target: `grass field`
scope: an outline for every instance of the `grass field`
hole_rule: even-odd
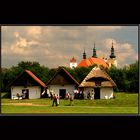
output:
[[[69,100],[60,100],[60,104],[57,108],[56,106],[52,107],[52,102],[50,99],[46,98],[40,99],[20,100],[13,100],[5,98],[2,97],[1,102],[2,100],[2,106],[1,110],[3,114],[6,113],[28,113],[32,114],[37,113],[44,113],[48,114],[53,113],[70,113],[68,114],[74,113],[99,114],[115,114],[138,114],[138,94],[122,93],[115,93],[116,98],[115,99],[105,100],[107,99],[95,100],[74,100],[74,105],[72,106],[68,105],[70,104]],[[4,96],[4,94],[1,95]]]

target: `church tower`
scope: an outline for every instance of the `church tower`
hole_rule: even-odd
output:
[[[73,57],[70,61],[70,68],[76,68],[77,66],[77,62],[75,58]]]
[[[111,54],[109,59],[108,60],[109,67],[111,67],[113,64],[116,68],[117,66],[117,62],[114,49],[113,42],[112,40]]]
[[[93,56],[91,57],[97,58],[96,50],[95,46],[95,42],[94,44],[93,52]]]
[[[113,43],[112,41],[111,53],[110,58],[116,58],[115,53],[114,55],[114,50]]]
[[[86,59],[86,55],[85,50],[84,48],[83,59]]]

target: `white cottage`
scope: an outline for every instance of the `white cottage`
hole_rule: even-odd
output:
[[[94,93],[94,99],[108,99],[113,98],[113,88],[117,86],[116,85],[115,83],[107,73],[103,70],[102,70],[98,67],[94,67],[90,72],[85,78],[79,86],[79,88],[83,90],[85,94],[89,92],[91,93],[93,89]]]
[[[42,92],[46,87],[46,85],[38,78],[30,71],[29,70],[25,70],[10,84],[11,88],[11,99],[17,98],[18,95],[24,99],[32,99],[41,98],[41,94]]]
[[[57,71],[50,81],[49,80],[47,84],[46,84],[48,88],[49,93],[51,90],[54,94],[58,94],[61,98],[65,98],[66,93],[68,92],[72,93],[74,90],[78,88],[79,84],[70,73],[63,68],[64,67],[59,67]]]

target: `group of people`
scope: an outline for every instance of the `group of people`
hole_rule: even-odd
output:
[[[54,100],[52,102],[52,106],[55,106],[53,105],[58,106],[60,103],[60,96],[58,94],[54,94],[53,92],[51,93],[50,94],[51,100]],[[65,98],[65,99],[69,99],[70,101],[70,106],[74,105],[73,104],[74,97],[74,93],[67,92]]]
[[[80,94],[78,95],[83,94],[83,98],[86,99],[88,99],[93,100],[94,98],[95,93],[93,89],[90,93],[90,91],[87,91],[87,93],[83,92],[77,92],[77,90],[74,90],[74,91],[70,93],[71,92],[67,92],[65,96],[65,99],[68,100],[69,98],[70,102],[70,106],[74,105],[73,104],[74,99],[77,94]],[[56,105],[57,106],[58,106],[60,102],[60,96],[57,94],[52,93],[54,92],[50,92],[50,96],[52,101],[53,99],[52,106]]]
[[[89,99],[93,100],[94,98],[95,93],[93,89],[91,92],[89,91],[86,92],[88,93],[84,92],[84,99]]]
[[[20,99],[24,99],[25,97],[26,91],[25,91],[21,94],[17,93],[16,96],[18,99],[19,100]]]

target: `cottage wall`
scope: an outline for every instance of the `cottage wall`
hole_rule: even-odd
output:
[[[70,64],[70,68],[77,67],[77,63],[76,62],[74,63],[71,62]]]
[[[109,88],[105,87],[106,88],[100,88],[100,99],[105,99],[105,95],[107,99],[113,98],[113,88]],[[84,88],[84,92],[87,93],[89,90],[90,92],[95,89],[92,87],[93,88],[89,87],[86,87],[88,88]]]
[[[113,88],[101,88],[100,91],[100,97],[101,99],[105,99],[105,96],[108,98],[106,99],[113,98]]]
[[[33,86],[31,87],[30,87],[25,88],[29,90],[29,99],[34,99],[42,97],[41,96],[41,87],[39,86]],[[11,89],[11,99],[13,99],[13,96],[16,96],[18,92],[21,96],[22,93],[22,90],[25,89],[23,86],[12,86]]]
[[[51,88],[55,94],[59,94],[59,89],[66,89],[66,93],[68,90],[69,92],[73,92],[75,88],[75,85],[63,85],[65,86],[59,85],[48,85],[50,91]]]

